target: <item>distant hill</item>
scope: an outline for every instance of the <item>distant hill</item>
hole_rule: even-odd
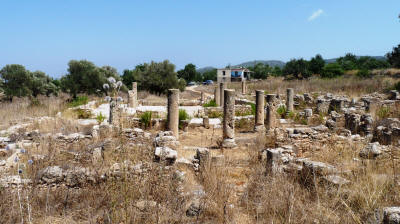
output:
[[[197,69],[197,72],[202,73],[215,69],[217,69],[211,66],[206,66],[208,67],[205,67]]]
[[[381,61],[387,60],[386,57],[382,56],[368,56],[374,58],[377,60],[383,60]],[[325,59],[325,62],[328,63],[332,63],[337,62],[335,61],[339,58],[334,58],[330,59]],[[358,58],[363,57],[361,56],[355,56]]]
[[[237,65],[235,66],[242,67],[251,67],[259,63],[266,64],[272,67],[273,67],[277,66],[281,68],[284,67],[285,63],[285,62],[277,60],[253,60],[255,61],[251,61],[245,62]]]

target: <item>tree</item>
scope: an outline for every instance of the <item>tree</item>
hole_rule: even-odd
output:
[[[156,62],[146,63],[139,65],[133,70],[125,70],[123,77],[124,83],[127,84],[133,80],[138,82],[138,88],[149,91],[149,92],[159,94],[167,93],[168,89],[179,88],[182,92],[186,85],[186,81],[182,78],[178,80],[177,74],[175,71],[175,65],[166,60],[162,62]]]
[[[50,79],[45,73],[40,71],[36,71],[31,73],[32,77],[31,81],[29,84],[29,88],[31,91],[33,97],[37,97],[40,94],[46,94],[49,87]]]
[[[211,70],[206,71],[202,74],[203,80],[204,81],[211,80],[216,81],[217,79],[217,69],[213,69]]]
[[[16,64],[10,64],[12,65],[7,65],[0,70],[0,77],[2,78],[3,82],[3,87],[4,93],[8,98],[11,102],[14,96],[21,97],[25,96],[29,96],[31,93],[30,84],[32,80],[32,76],[30,72],[26,70],[24,66]]]
[[[356,63],[356,68],[360,70],[370,70],[377,69],[388,68],[390,65],[387,60],[378,60],[375,58],[367,56],[363,56],[358,59]]]
[[[252,78],[259,79],[267,79],[268,75],[272,72],[272,69],[268,64],[258,63],[253,66],[254,67],[249,67],[249,70],[253,72],[252,74]]]
[[[354,54],[350,53],[348,53],[343,57],[341,57],[336,60],[336,61],[345,71],[357,69],[357,58]]]
[[[178,76],[178,78],[182,78],[187,82],[196,81],[198,82],[202,80],[201,74],[198,71],[197,73],[196,67],[195,65],[190,63],[185,66],[184,69],[180,70],[177,72]]]
[[[392,67],[396,68],[400,68],[400,43],[398,46],[393,48],[392,52],[387,53],[386,56],[388,60],[388,61]]]
[[[144,71],[144,67],[146,67],[142,64],[135,66],[135,69],[132,70],[126,69],[123,71],[122,80],[124,84],[128,87],[132,85],[132,82],[138,82],[138,87],[140,90],[140,78],[139,71]]]
[[[321,76],[321,77],[326,78],[334,78],[343,75],[344,72],[341,66],[337,63],[331,63],[326,65],[325,65],[322,71]]]
[[[310,60],[309,65],[310,72],[312,72],[312,74],[321,74],[322,70],[325,65],[325,61],[324,60],[320,54],[318,54]]]
[[[282,76],[282,70],[279,66],[275,66],[272,71],[272,75],[275,76]]]
[[[100,68],[96,66],[91,62],[84,60],[77,61],[72,59],[68,64],[68,74],[61,78],[61,84],[62,90],[69,93],[75,99],[79,93],[94,94],[103,94],[106,92],[103,88],[103,84],[107,82],[107,78],[111,76],[117,80],[121,80],[115,68],[108,66],[104,66]]]
[[[287,78],[291,78],[291,76],[292,76],[297,79],[309,78],[311,75],[311,73],[309,69],[309,63],[305,60],[301,58],[302,59],[295,60],[297,59],[293,59],[288,62],[283,69],[283,75]]]

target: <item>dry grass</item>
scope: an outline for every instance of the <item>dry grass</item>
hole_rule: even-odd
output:
[[[14,98],[13,102],[6,101],[0,102],[0,117],[1,121],[0,128],[3,129],[8,126],[22,121],[28,118],[32,118],[44,116],[54,116],[57,112],[61,111],[65,108],[68,97],[66,95],[63,95],[56,97],[53,96],[51,97],[40,96],[38,99],[41,105],[32,105],[31,101],[27,98]]]
[[[243,139],[239,148],[234,150],[218,150],[218,142],[221,137],[221,130],[197,128],[180,137],[181,146],[199,146],[213,148],[210,155],[217,156],[224,155],[224,164],[205,166],[199,173],[195,173],[191,167],[185,167],[185,182],[178,181],[174,176],[177,166],[165,168],[163,164],[153,162],[153,146],[151,140],[131,141],[118,133],[96,140],[86,140],[63,145],[49,138],[43,138],[36,147],[28,149],[28,153],[21,156],[21,163],[25,163],[34,154],[42,154],[47,159],[35,162],[32,166],[22,167],[22,176],[33,180],[32,186],[21,188],[19,200],[17,189],[0,188],[0,223],[20,223],[22,217],[26,222],[31,214],[32,223],[366,223],[373,218],[375,210],[383,207],[400,205],[400,189],[398,181],[399,155],[394,147],[390,157],[370,162],[355,160],[363,144],[350,144],[346,141],[340,142],[333,138],[327,139],[319,151],[303,152],[310,159],[335,165],[351,183],[339,188],[319,185],[314,189],[306,188],[297,175],[292,174],[271,176],[266,174],[266,164],[258,157],[261,149],[275,146],[274,136],[259,136],[253,133],[236,131],[237,139]],[[334,80],[286,81],[276,78],[262,82],[249,83],[249,90],[262,89],[271,92],[284,94],[286,88],[293,87],[297,93],[304,92],[327,92],[348,94],[354,96],[375,91],[383,90],[394,83],[394,78],[379,78],[364,80],[349,78],[342,78]],[[133,174],[124,170],[119,177],[110,177],[93,184],[89,184],[75,188],[68,188],[64,186],[52,187],[44,187],[39,184],[39,171],[48,166],[75,167],[85,167],[97,171],[100,177],[115,163],[123,163],[128,160],[133,165],[142,163],[146,169],[143,173]],[[11,104],[7,102],[1,103],[0,112],[4,127],[28,117],[53,116],[59,111],[64,109],[66,98],[62,96],[57,98],[40,98],[43,106],[31,108],[28,100],[19,99]],[[76,122],[63,118],[58,118],[42,124],[34,123],[29,129],[38,129],[44,133],[57,133],[63,130],[64,134],[77,132]],[[186,216],[186,209],[191,200],[187,192],[200,186],[205,193],[200,199],[201,214],[192,218]],[[95,164],[91,159],[91,151],[93,147],[105,143],[110,146],[104,152],[104,161]],[[164,96],[157,96],[141,92],[138,98],[150,100],[152,104],[161,105],[166,103]],[[180,147],[178,154],[187,158],[193,157],[194,151],[183,151]],[[154,202],[155,206],[138,206],[143,201]],[[242,126],[242,131],[251,130],[251,124]],[[229,88],[240,89],[240,84],[232,83]],[[212,86],[196,89],[212,91]],[[124,122],[124,127],[131,128],[130,122]],[[17,175],[17,171],[15,167],[9,174]],[[70,156],[79,153],[80,157]]]
[[[357,157],[358,151],[355,150],[356,145],[339,145],[333,141],[325,146],[327,147],[322,151],[313,153],[312,159],[325,162],[336,165],[345,165],[342,167],[338,167],[352,183],[339,187],[340,188],[320,184],[314,191],[305,187],[297,175],[279,175],[275,176],[265,175],[265,164],[253,158],[247,191],[248,193],[242,200],[245,204],[257,223],[369,223],[374,219],[376,211],[385,206],[395,206],[400,204],[400,187],[394,175],[400,164],[398,160],[390,159],[367,163],[356,162],[352,159]]]
[[[286,88],[294,88],[295,93],[299,94],[317,92],[328,92],[338,94],[344,94],[353,97],[357,97],[361,95],[391,88],[398,79],[389,77],[378,76],[370,79],[359,79],[356,77],[344,77],[333,79],[327,79],[313,78],[309,80],[295,80],[285,81],[281,78],[271,77],[264,81],[250,82],[248,84],[248,91],[253,93],[257,90],[264,90],[268,93],[286,94]],[[227,88],[232,88],[237,90],[241,90],[241,83],[230,83]]]

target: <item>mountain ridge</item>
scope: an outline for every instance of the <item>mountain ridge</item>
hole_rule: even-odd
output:
[[[255,60],[253,61],[249,61],[241,63],[237,65],[233,65],[232,67],[251,67],[259,63],[266,64],[267,64],[272,67],[278,66],[278,67],[282,68],[285,66],[286,62],[279,60]],[[204,67],[197,69],[198,72],[203,73],[210,70],[214,69],[218,69],[212,66],[207,66],[205,67]],[[334,63],[339,57],[338,58],[324,59],[326,63]],[[378,60],[386,60],[386,57],[382,56],[367,56],[374,58]],[[362,57],[364,56],[355,56],[358,58]]]

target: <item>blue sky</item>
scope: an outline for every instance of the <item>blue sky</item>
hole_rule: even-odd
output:
[[[29,70],[41,70],[54,77],[59,77],[67,72],[67,62],[72,59],[86,59],[100,66],[109,65],[117,68],[119,72],[143,62],[169,60],[179,68],[188,63],[195,63],[198,67],[211,66],[219,67],[254,60],[288,60],[302,57],[308,59],[319,52],[325,58],[338,57],[350,52],[360,55],[383,55],[400,43],[400,23],[397,17],[400,12],[400,0],[337,0],[333,1],[321,0],[279,0],[271,1],[241,0],[158,0],[124,1],[82,0],[78,1],[30,0],[6,1],[0,0],[0,67],[12,63],[25,65]]]

